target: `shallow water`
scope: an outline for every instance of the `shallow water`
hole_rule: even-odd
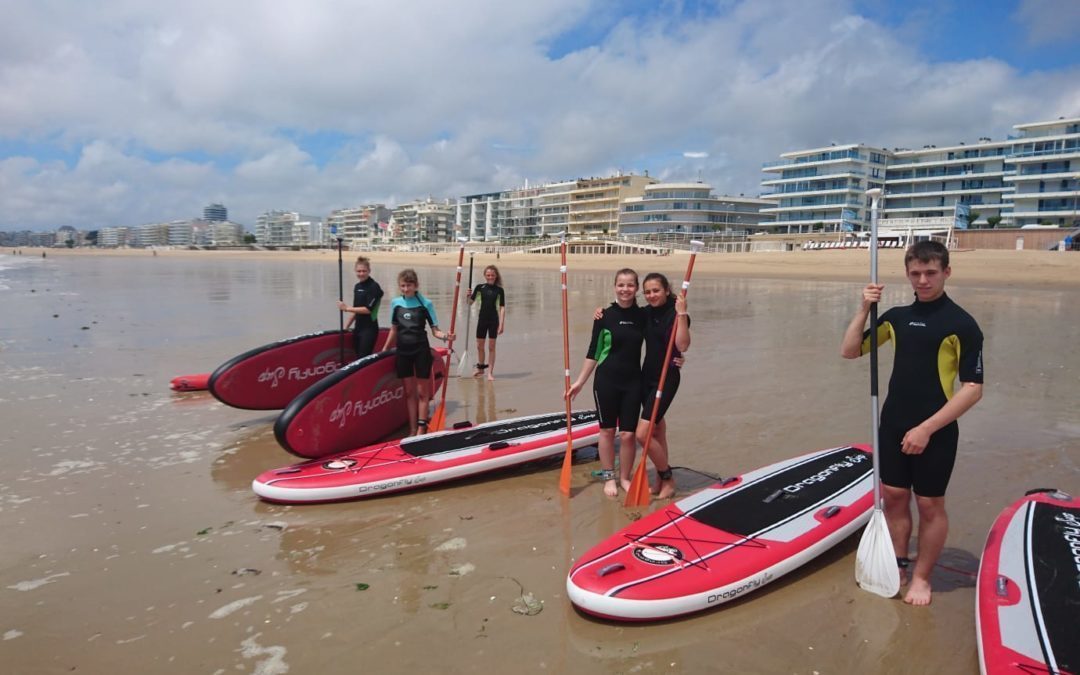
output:
[[[233,355],[276,339],[337,326],[338,263],[329,253],[325,262],[180,258],[0,258],[0,457],[6,465],[0,492],[0,530],[8,536],[0,553],[0,661],[10,673],[151,672],[350,673],[377,667],[393,672],[436,667],[448,672],[786,672],[973,672],[977,669],[972,578],[986,533],[997,512],[1029,488],[1050,486],[1080,492],[1076,291],[954,287],[949,293],[978,319],[986,336],[986,398],[961,421],[961,449],[950,492],[951,533],[930,609],[918,610],[859,591],[853,583],[855,536],[800,570],[732,605],[678,621],[622,626],[577,615],[565,598],[565,575],[571,560],[636,514],[603,498],[586,455],[575,466],[573,499],[559,497],[557,460],[445,487],[352,503],[287,508],[258,502],[249,489],[254,475],[292,461],[273,441],[271,414],[226,408],[204,393],[172,394],[167,381],[177,375],[211,370]],[[692,288],[693,344],[670,420],[674,464],[727,475],[820,448],[869,438],[868,363],[841,360],[837,343],[858,297],[858,284],[708,278],[698,275]],[[454,378],[449,388],[448,419],[482,421],[560,409],[563,380],[558,267],[505,273],[509,310],[494,383]],[[577,373],[586,346],[592,309],[610,299],[611,274],[575,273],[570,261],[572,372]],[[422,287],[448,327],[453,269],[419,268]],[[543,612],[527,617],[511,610],[522,592],[544,601]],[[388,288],[396,271],[375,263],[374,276]],[[885,304],[908,301],[903,289],[889,288]],[[681,472],[682,486],[703,485],[701,478]],[[884,350],[883,373],[891,366],[891,349]]]

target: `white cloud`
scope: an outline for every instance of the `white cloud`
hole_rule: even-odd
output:
[[[420,197],[451,197],[535,182],[632,170],[674,180],[703,179],[721,192],[757,193],[761,164],[788,150],[848,141],[899,147],[1004,136],[1015,123],[1080,113],[1080,69],[1024,74],[999,59],[938,63],[915,50],[911,38],[856,15],[849,0],[757,0],[732,4],[715,16],[690,16],[667,10],[619,22],[604,40],[552,60],[544,51],[566,31],[612,13],[610,3],[561,0],[526,4],[484,0],[289,5],[261,2],[134,3],[123,0],[64,5],[18,0],[5,17],[18,28],[0,47],[0,148],[47,144],[80,151],[72,164],[10,154],[0,160],[0,228],[128,224],[195,216],[208,201],[222,200],[235,218],[250,225],[261,211],[283,207],[316,214],[367,201],[398,202]],[[1034,0],[1020,7],[1031,35],[1049,35],[1033,14]]]

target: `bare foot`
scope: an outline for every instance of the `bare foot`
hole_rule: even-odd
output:
[[[613,479],[611,480],[605,481],[603,489],[605,496],[612,498],[618,497],[618,488],[615,480]]]
[[[632,482],[628,479],[624,479],[620,478],[620,484],[622,488],[625,492],[629,492]]]
[[[487,380],[490,381],[494,381],[495,379],[492,373],[489,371],[487,375]]]
[[[931,604],[932,597],[931,586],[928,580],[915,577],[911,580],[909,589],[904,598],[905,603],[915,606],[926,606]]]
[[[666,480],[661,482],[661,486],[656,496],[660,499],[671,499],[676,493],[676,488],[674,480]]]
[[[484,374],[482,369],[478,369],[480,370],[476,370],[473,374],[472,377],[477,378],[481,378]]]

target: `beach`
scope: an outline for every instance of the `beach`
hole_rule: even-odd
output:
[[[973,578],[989,526],[1002,508],[1033,487],[1080,492],[1080,425],[1077,421],[1080,254],[1035,251],[961,251],[953,254],[949,294],[977,318],[987,339],[985,399],[961,420],[960,450],[949,494],[951,533],[934,579],[934,604],[921,610],[863,592],[853,583],[856,535],[795,572],[732,604],[684,619],[648,624],[615,624],[576,613],[565,597],[565,576],[573,559],[648,509],[626,509],[602,496],[594,453],[579,453],[570,500],[558,493],[558,460],[458,483],[364,501],[292,507],[260,502],[249,489],[252,477],[296,460],[277,445],[271,429],[276,413],[227,408],[205,393],[173,394],[167,384],[174,376],[206,371],[253,347],[314,330],[337,328],[338,262],[336,251],[46,250],[0,253],[2,416],[0,526],[9,538],[0,552],[0,662],[9,673],[324,673],[441,671],[446,672],[703,673],[977,672]],[[698,255],[690,299],[694,340],[669,421],[673,464],[727,476],[820,448],[869,441],[868,363],[840,359],[839,343],[869,272],[866,250]],[[561,294],[557,255],[477,254],[474,284],[487,263],[502,269],[508,298],[507,330],[500,339],[495,382],[453,378],[448,385],[447,419],[480,422],[562,409]],[[594,308],[610,302],[613,272],[623,266],[666,272],[677,285],[689,257],[679,255],[571,256],[569,264],[571,371],[581,367]],[[392,296],[397,271],[412,265],[447,328],[457,254],[372,254],[372,274]],[[879,264],[887,305],[909,302],[901,251],[884,250]],[[683,495],[707,481],[686,470],[676,473]],[[513,611],[526,592],[544,604],[537,615]],[[352,287],[351,252],[344,252],[345,289]],[[883,374],[891,368],[891,347],[882,352]]]

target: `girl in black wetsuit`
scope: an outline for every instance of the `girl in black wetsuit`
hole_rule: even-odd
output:
[[[645,451],[657,469],[659,484],[652,492],[660,498],[669,498],[675,495],[675,485],[669,463],[665,415],[679,387],[681,355],[690,347],[690,321],[684,294],[672,295],[668,278],[659,273],[650,273],[644,278],[643,291],[646,302],[645,358],[642,368],[642,381],[641,416],[636,429],[637,441],[644,447],[668,343],[672,329],[676,330],[675,343],[658,410],[651,443]]]
[[[496,358],[496,338],[504,332],[505,318],[505,295],[499,271],[495,265],[488,265],[483,272],[486,283],[478,285],[471,292],[469,298],[470,302],[480,301],[476,330],[478,360],[474,377],[482,377],[486,369],[488,380],[494,380],[493,372]],[[485,337],[487,341],[488,353],[487,361],[485,361]]]
[[[615,279],[616,301],[603,311],[602,317],[594,320],[591,340],[581,372],[564,396],[573,400],[595,370],[594,397],[600,421],[600,433],[598,447],[605,496],[617,497],[619,484],[615,482],[614,461],[614,442],[616,425],[620,433],[620,463],[619,478],[624,490],[629,487],[636,449],[635,433],[641,405],[641,346],[644,339],[646,318],[644,310],[634,302],[638,288],[638,276],[631,268],[617,271]]]
[[[370,277],[370,260],[360,255],[355,262],[355,273],[358,280],[354,287],[353,305],[338,301],[339,310],[351,314],[345,325],[345,330],[354,327],[353,342],[356,360],[373,354],[379,330],[377,316],[380,303],[384,293],[379,284]]]

